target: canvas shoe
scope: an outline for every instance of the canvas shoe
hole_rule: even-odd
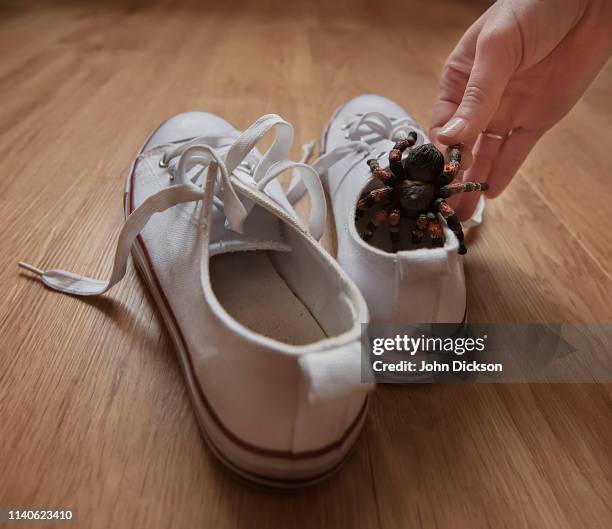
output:
[[[367,305],[348,276],[317,242],[324,230],[326,213],[325,198],[318,174],[308,165],[286,161],[293,138],[292,126],[277,115],[262,116],[242,134],[223,119],[207,113],[193,112],[175,116],[160,126],[147,140],[128,174],[125,192],[125,224],[120,233],[110,279],[104,282],[59,270],[44,271],[22,262],[21,266],[39,275],[44,284],[58,291],[79,296],[101,295],[124,276],[129,250],[158,307],[176,349],[201,430],[213,451],[235,472],[259,484],[286,487],[300,486],[323,478],[339,466],[355,442],[365,418],[368,385],[360,383],[360,324],[367,321]],[[312,205],[308,228],[304,227],[290,205],[308,190]],[[260,154],[255,145],[274,128],[276,137],[266,154]],[[287,195],[276,177],[287,170],[295,173]]]
[[[366,160],[378,159],[381,167],[388,166],[388,154],[399,137],[413,131],[418,135],[415,147],[429,141],[424,131],[402,107],[386,98],[375,95],[364,95],[351,100],[336,111],[325,128],[321,141],[322,160],[333,157],[335,164],[329,168],[319,167],[324,173],[323,180],[333,207],[337,237],[337,259],[341,266],[356,283],[367,301],[372,323],[452,323],[464,321],[466,312],[466,295],[462,255],[458,255],[458,239],[443,221],[445,241],[444,247],[412,249],[392,253],[388,230],[380,227],[370,242],[365,242],[359,234],[355,219],[356,205],[363,192],[384,185],[373,177]],[[481,223],[485,199],[481,197],[473,218],[463,224],[465,228]]]

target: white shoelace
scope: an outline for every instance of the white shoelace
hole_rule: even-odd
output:
[[[22,261],[19,266],[38,275],[43,283],[54,290],[74,295],[91,296],[102,294],[122,279],[126,272],[128,255],[134,241],[153,214],[185,202],[202,201],[201,216],[202,223],[210,222],[214,206],[223,211],[229,228],[241,234],[243,223],[254,204],[250,199],[245,203],[239,198],[238,191],[262,194],[268,184],[286,171],[293,170],[293,175],[287,194],[288,201],[293,204],[306,192],[310,193],[311,207],[307,231],[316,239],[320,239],[325,229],[327,212],[324,193],[317,170],[303,161],[294,162],[287,159],[293,140],[293,127],[278,115],[265,115],[260,118],[234,140],[223,160],[219,150],[232,139],[218,135],[194,138],[182,143],[162,146],[163,154],[160,160],[160,167],[167,167],[174,184],[150,196],[129,215],[120,233],[117,243],[112,271],[108,280],[93,279],[62,270],[53,269],[45,271]],[[245,171],[241,172],[240,178],[233,173],[247,158],[261,139],[273,128],[277,129],[275,140],[256,165],[250,178],[245,178]],[[340,151],[317,161],[320,170],[324,170],[343,156]],[[279,203],[278,210],[295,218],[294,211],[287,211]],[[309,156],[312,146],[306,146],[304,150],[304,160]],[[200,186],[194,183],[202,175]],[[195,169],[196,176],[186,176]],[[222,192],[222,201],[218,196]]]
[[[398,118],[390,118],[382,113],[373,111],[355,116],[351,122],[345,124],[342,128],[347,131],[345,137],[351,141],[324,154],[312,163],[312,168],[320,175],[339,161],[348,156],[355,154],[361,154],[366,158],[370,156],[383,157],[387,152],[376,153],[370,144],[382,140],[394,141],[407,136],[408,132],[414,131],[417,135],[416,145],[423,143],[424,137],[414,120],[408,117]],[[299,200],[304,193],[305,189],[300,180],[294,180],[287,193],[288,200],[293,204]],[[307,160],[308,156],[303,159]]]
[[[391,118],[380,112],[373,111],[362,114],[356,114],[340,128],[345,131],[345,137],[348,142],[326,153],[312,163],[312,167],[320,174],[345,157],[358,154],[360,158],[355,160],[353,167],[362,160],[369,158],[382,158],[389,152],[384,150],[376,151],[372,145],[384,140],[394,142],[406,137],[410,131],[417,134],[416,147],[424,142],[425,137],[414,120],[409,117]],[[351,170],[348,170],[336,185],[336,189],[339,189]]]
[[[417,124],[411,117],[391,118],[380,112],[373,111],[362,114],[355,115],[354,119],[344,125],[342,129],[347,130],[346,134],[346,138],[354,141],[367,141],[368,138],[375,140],[385,139],[394,142],[407,136],[408,132],[415,132],[417,136],[416,146],[424,142],[424,136]],[[374,137],[368,136],[369,133],[374,133]]]

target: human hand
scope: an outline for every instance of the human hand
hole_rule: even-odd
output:
[[[540,137],[555,124],[573,107],[606,62],[612,51],[612,0],[498,0],[469,28],[449,57],[442,73],[438,98],[433,109],[430,137],[440,147],[455,144],[465,145],[462,167],[470,169],[464,174],[464,180],[489,183],[488,198],[496,197],[503,191]],[[479,196],[475,193],[459,195],[459,203],[455,202],[454,207],[463,220],[473,213]]]

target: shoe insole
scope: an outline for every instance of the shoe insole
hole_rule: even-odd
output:
[[[274,266],[268,251],[246,251],[227,253],[211,257],[210,274],[213,291],[224,309],[235,319],[253,331],[283,342],[295,345],[301,345],[318,341],[326,337],[325,333],[308,309],[294,293]]]

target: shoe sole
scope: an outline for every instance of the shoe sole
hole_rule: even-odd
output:
[[[193,370],[192,360],[179,327],[152,268],[146,247],[139,235],[131,250],[132,256],[137,269],[152,296],[174,346],[203,438],[211,451],[223,465],[239,478],[259,487],[279,489],[295,489],[316,484],[324,480],[339,470],[349,457],[365,421],[368,404],[367,397],[357,416],[341,438],[328,446],[309,452],[292,452],[260,448],[240,439],[225,427],[206,400],[202,389]],[[248,470],[233,462],[230,452],[239,453],[241,461],[251,459],[257,466],[262,467],[262,460],[285,467],[288,461],[297,461],[301,468],[296,473],[305,477],[288,478],[274,477]],[[124,197],[124,211],[126,219],[133,209],[132,196],[133,175],[137,160],[135,159],[127,176]],[[145,142],[139,153],[148,142],[154,131]],[[324,469],[314,472],[308,469]],[[285,473],[295,473],[290,470]]]

